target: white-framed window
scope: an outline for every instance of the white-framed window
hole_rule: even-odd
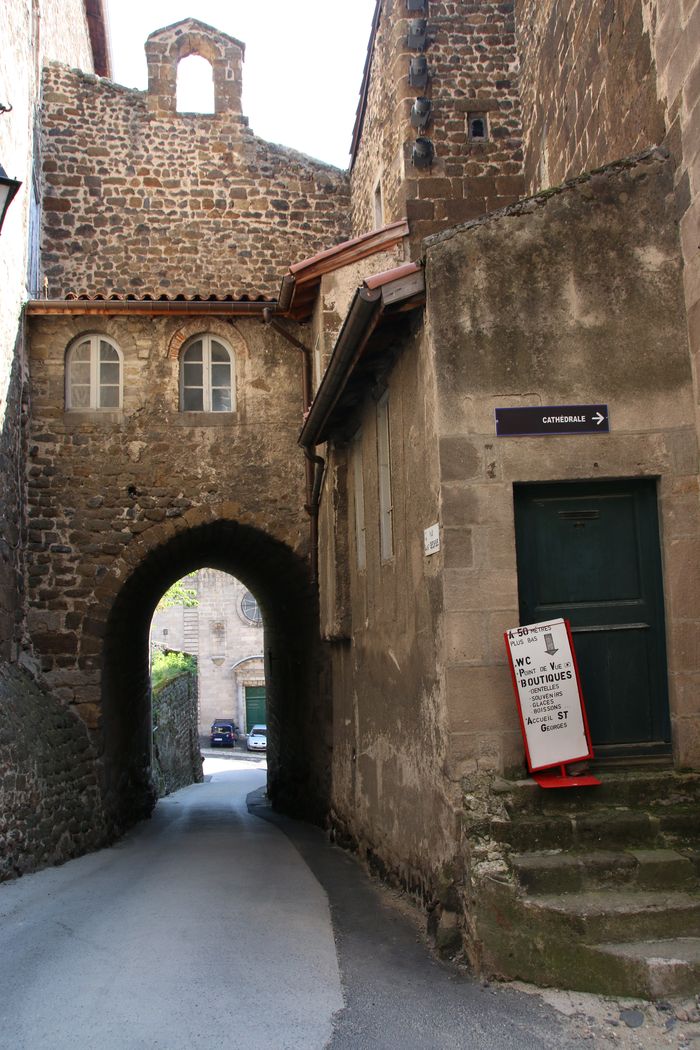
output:
[[[235,410],[234,391],[234,357],[233,352],[218,335],[203,334],[192,338],[185,344],[181,356],[180,381],[180,403],[182,411],[217,412],[231,412]]]
[[[112,340],[100,334],[83,335],[70,347],[66,359],[66,407],[70,410],[116,410],[122,407],[122,354]]]
[[[381,560],[385,561],[391,559],[394,553],[393,520],[393,511],[391,477],[390,421],[389,414],[389,395],[387,390],[377,403],[377,439],[379,495],[380,535]]]
[[[362,572],[366,567],[366,536],[364,490],[364,477],[362,439],[362,430],[355,435],[352,446],[354,510],[356,552],[357,566]]]

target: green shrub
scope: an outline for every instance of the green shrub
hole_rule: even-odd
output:
[[[197,670],[197,660],[195,656],[177,651],[164,651],[156,650],[153,655],[151,670],[151,685],[155,688],[160,682],[174,677],[184,672],[196,674]]]

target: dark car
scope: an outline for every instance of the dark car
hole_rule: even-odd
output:
[[[226,720],[216,720],[211,724],[210,745],[213,747],[217,746],[226,747],[234,747],[237,740],[237,733],[235,725],[232,721]]]

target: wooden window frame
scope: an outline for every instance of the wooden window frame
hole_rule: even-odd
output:
[[[221,416],[230,415],[236,412],[236,379],[235,354],[229,343],[217,333],[205,332],[191,337],[184,345],[180,354],[179,399],[180,411],[185,414],[203,413]],[[229,355],[230,377],[230,409],[213,409],[212,404],[212,390],[225,388],[212,386],[212,365],[220,362],[212,362],[211,353],[212,340],[219,343]],[[189,350],[201,340],[202,346],[202,387],[185,386],[185,358]],[[193,409],[185,407],[185,390],[202,390],[202,408]]]
[[[391,438],[389,392],[385,391],[377,403],[377,447],[379,506],[380,543],[381,562],[388,562],[394,558],[394,534],[392,485],[391,480]]]
[[[359,430],[354,437],[352,447],[354,516],[355,530],[356,563],[358,569],[361,573],[366,570],[366,526],[364,492],[364,476],[362,431]]]
[[[85,333],[74,340],[67,353],[65,367],[65,400],[66,410],[72,412],[113,412],[122,410],[123,400],[123,355],[121,349],[112,338],[101,333]],[[81,363],[89,365],[89,405],[74,405],[74,387],[79,385],[84,387],[88,384],[76,384],[73,379],[75,366]],[[117,363],[119,371],[118,384],[101,384],[100,379],[100,366],[104,363]],[[118,405],[101,405],[101,392],[104,386],[112,389],[116,385],[118,389]],[[117,362],[104,362],[100,361],[101,343],[105,344],[117,353]],[[79,348],[88,343],[90,350],[89,362],[75,362],[75,356]]]

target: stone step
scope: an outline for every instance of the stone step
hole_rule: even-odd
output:
[[[511,855],[510,862],[521,885],[528,893],[570,893],[596,887],[635,886],[641,889],[669,889],[699,887],[694,859],[671,849],[632,849],[625,851],[588,851],[584,853],[566,852],[553,853],[531,852]]]
[[[550,929],[559,940],[563,934],[588,944],[613,941],[625,942],[663,938],[690,937],[700,936],[700,895],[678,890],[664,891],[646,891],[628,887],[602,890],[589,890],[568,894],[548,894],[525,896],[521,900],[524,909],[545,940]]]
[[[688,996],[697,994],[700,983],[700,937],[687,937],[670,938],[619,943],[603,943],[587,947],[587,953],[593,961],[597,958],[601,969],[606,975],[608,994],[656,999],[672,996]]]
[[[700,805],[700,773],[678,773],[670,769],[627,772],[607,772],[595,771],[601,782],[599,786],[568,789],[543,790],[531,779],[512,781],[501,779],[495,782],[494,791],[502,800],[509,813],[558,814],[568,812],[589,811],[594,807],[612,808],[618,806],[640,808],[657,805],[661,801],[669,806]]]
[[[623,848],[629,846],[657,846],[660,832],[659,822],[648,813],[624,809],[614,810],[597,810],[575,814],[565,813],[558,815],[519,815],[510,820],[504,819],[494,819],[489,822],[488,831],[494,839],[522,852],[550,849],[590,849]]]

